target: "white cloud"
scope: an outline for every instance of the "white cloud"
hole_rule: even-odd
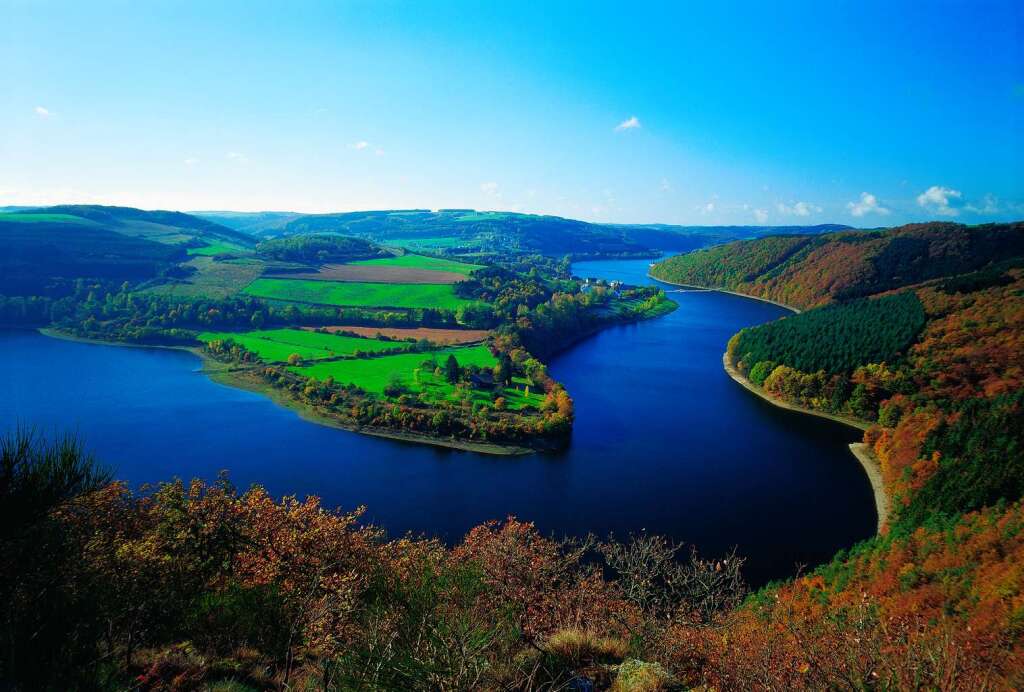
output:
[[[761,209],[755,209],[753,212],[755,218],[758,223],[763,224],[767,222],[768,218],[768,214],[767,210]]]
[[[939,215],[950,216],[955,216],[959,214],[959,209],[952,206],[955,204],[959,205],[962,195],[960,191],[940,186],[933,185],[917,197],[917,202],[920,206],[929,210]]]
[[[354,149],[357,150],[363,150],[369,147],[371,145],[366,141],[358,141],[349,146]]]
[[[201,159],[195,158],[193,158],[189,157],[191,158],[187,158],[182,162],[186,165],[189,166],[193,166],[199,163]]]
[[[42,106],[36,106],[34,109],[34,113],[38,116],[42,118],[49,118],[55,114],[46,108]]]
[[[1002,211],[999,199],[990,193],[984,196],[980,203],[970,203],[965,206],[966,210],[974,213],[983,214],[996,214]]]
[[[378,156],[383,156],[385,155],[385,151],[381,148],[377,148],[375,151],[375,155]]]
[[[641,128],[642,126],[638,118],[634,115],[617,125],[614,129],[616,131],[622,131]]]
[[[660,192],[668,192],[672,190],[672,186],[670,182],[667,178],[662,178],[659,188]]]
[[[480,190],[484,193],[491,196],[497,196],[499,193],[499,187],[497,183],[493,181],[488,181],[480,184]]]
[[[785,215],[792,215],[804,217],[810,216],[813,213],[819,213],[823,210],[821,207],[809,202],[799,201],[791,205],[787,205],[782,203],[777,203],[776,207],[779,213]]]
[[[245,164],[249,162],[249,159],[244,154],[237,152],[229,152],[225,155],[227,159],[235,162],[241,164]]]
[[[847,207],[850,214],[856,217],[862,217],[871,213],[876,213],[880,215],[885,215],[889,214],[890,210],[882,206],[875,195],[867,192],[862,192],[858,202],[848,202]]]
[[[714,212],[716,208],[716,205],[714,201],[710,201],[702,205],[698,205],[697,209],[700,213],[705,214],[710,214]]]

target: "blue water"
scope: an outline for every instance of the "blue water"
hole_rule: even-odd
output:
[[[91,450],[132,486],[180,477],[212,478],[225,469],[238,486],[260,483],[273,494],[320,495],[327,506],[368,506],[367,517],[396,535],[411,531],[456,541],[474,524],[511,515],[534,521],[544,533],[623,535],[645,529],[696,545],[704,555],[720,554],[735,545],[748,559],[747,577],[755,583],[792,574],[796,564],[815,564],[874,532],[875,515],[869,482],[846,447],[859,433],[834,423],[778,409],[745,392],[722,371],[721,356],[728,338],[740,328],[774,319],[786,311],[772,305],[716,292],[670,293],[680,308],[657,320],[606,330],[570,349],[551,363],[551,373],[566,385],[576,403],[576,425],[570,449],[561,454],[506,458],[432,448],[359,435],[309,423],[261,396],[214,383],[199,371],[200,360],[185,352],[83,344],[47,338],[33,332],[0,332],[0,359],[7,365],[0,379],[0,422],[31,424],[46,432],[77,428]],[[583,262],[574,269],[578,274],[645,282],[647,261]]]

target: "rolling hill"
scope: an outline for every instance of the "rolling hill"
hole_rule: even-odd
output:
[[[728,227],[693,227],[658,224],[599,224],[553,216],[502,212],[482,212],[470,209],[408,209],[305,215],[288,212],[195,212],[198,216],[259,236],[281,236],[314,233],[335,233],[359,236],[379,242],[450,254],[515,253],[560,256],[569,255],[576,259],[592,257],[652,257],[663,251],[686,251],[738,238],[757,237],[768,233],[795,232],[814,234],[849,228],[835,225],[796,227],[736,226]]]
[[[8,295],[59,294],[67,290],[68,281],[80,278],[92,278],[116,281],[142,281],[163,276],[179,276],[188,271],[177,266],[189,259],[190,254],[248,253],[257,245],[252,237],[209,221],[178,212],[141,210],[132,208],[83,205],[66,205],[0,213],[0,290]]]

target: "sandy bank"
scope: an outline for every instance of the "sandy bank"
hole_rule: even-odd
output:
[[[876,530],[880,533],[889,519],[890,501],[884,487],[879,463],[870,447],[862,442],[849,444],[850,450],[865,471],[872,488],[878,520]],[[758,397],[778,407],[831,420],[864,431],[870,427],[868,423],[851,418],[814,410],[791,403],[770,395],[762,389],[755,386],[734,367],[725,352],[722,359],[725,371],[733,380]]]
[[[671,282],[655,276],[648,272],[647,276],[652,279],[661,283],[668,285],[695,290],[719,292],[768,303],[791,311],[797,314],[801,313],[801,310],[792,306],[773,300],[761,297],[724,289],[718,288]]]

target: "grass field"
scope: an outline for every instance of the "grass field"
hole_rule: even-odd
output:
[[[452,272],[467,275],[474,270],[482,268],[482,265],[478,265],[412,254],[408,254],[396,257],[357,261],[350,264],[369,266],[385,266],[411,268],[447,272]]]
[[[292,369],[300,374],[322,380],[332,376],[337,382],[354,384],[370,392],[381,393],[393,378],[411,388],[414,384],[414,371],[426,360],[434,360],[443,365],[449,354],[454,354],[461,366],[476,365],[482,367],[493,367],[497,361],[486,346],[471,346],[473,347],[456,348],[426,353],[399,354],[370,359],[348,360],[314,364],[309,366]]]
[[[4,212],[0,214],[0,222],[15,222],[28,223],[51,222],[67,222],[72,223],[94,225],[92,221],[75,216],[66,214],[48,213],[22,212]]]
[[[254,352],[267,362],[285,362],[291,354],[296,353],[306,360],[316,360],[343,355],[351,355],[358,351],[373,352],[397,348],[405,345],[400,342],[326,334],[296,329],[288,328],[245,332],[202,332],[198,338],[205,342],[230,339],[247,349]]]
[[[235,254],[249,252],[244,247],[217,241],[198,248],[189,248],[187,251],[189,255],[209,256],[213,256],[221,254]]]
[[[454,355],[461,366],[476,365],[483,368],[493,367],[497,361],[486,346],[479,345],[424,353],[401,354],[365,359],[333,361],[289,368],[299,374],[321,380],[332,376],[337,383],[354,384],[369,392],[381,395],[390,383],[399,383],[415,392],[427,392],[430,401],[457,400],[456,389],[441,376],[435,375],[432,367],[422,367],[424,361],[433,361],[443,368],[449,354]],[[509,388],[497,393],[506,399],[506,407],[510,410],[519,410],[528,406],[539,407],[543,400],[543,396],[532,392],[528,395],[519,389]],[[490,404],[490,392],[471,391],[471,401]],[[516,379],[517,386],[525,386],[526,380]]]
[[[259,278],[245,288],[247,294],[268,299],[325,305],[364,307],[419,308],[437,308],[453,310],[474,302],[456,296],[451,285],[418,284],[414,285],[281,279],[273,278]]]

